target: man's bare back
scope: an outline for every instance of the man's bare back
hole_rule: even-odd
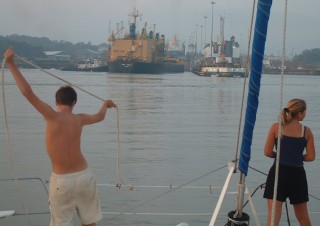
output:
[[[72,112],[69,112],[58,107],[58,111],[53,119],[47,120],[46,125],[46,146],[48,154],[51,160],[53,172],[57,174],[63,174],[75,172],[80,171],[87,168],[87,163],[84,157],[81,152],[80,145],[80,140],[83,126],[81,122],[81,116],[73,114]]]

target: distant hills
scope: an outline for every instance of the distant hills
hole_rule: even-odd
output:
[[[98,45],[92,45],[90,42],[88,43],[81,42],[74,44],[70,42],[61,40],[62,41],[53,41],[46,37],[32,37],[24,35],[17,35],[13,35],[5,36],[0,36],[0,59],[2,59],[5,51],[8,47],[12,47],[19,56],[25,57],[31,59],[41,58],[45,57],[44,52],[49,51],[62,51],[66,54],[70,55],[71,59],[71,62],[75,62],[84,56],[81,53],[85,50],[99,53],[100,57],[103,59],[105,59],[107,55],[107,44],[105,43]],[[304,50],[301,54],[293,56],[292,61],[303,64],[309,68],[320,68],[320,48],[316,48],[309,50]]]
[[[44,37],[38,38],[40,37],[33,37],[22,35],[10,35],[8,36],[0,36],[0,50],[1,58],[7,48],[12,47],[19,56],[25,57],[31,59],[39,58],[44,57],[44,52],[49,51],[59,51],[68,52],[72,58],[77,58],[77,53],[82,50],[90,50],[95,52],[99,52],[100,44],[99,46],[93,45],[90,43],[85,44],[84,42],[74,44],[70,42],[61,40],[62,41],[53,41],[48,38]],[[107,44],[102,44],[103,45]]]

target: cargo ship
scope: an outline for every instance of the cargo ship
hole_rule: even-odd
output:
[[[109,53],[107,59],[108,68],[109,72],[118,73],[156,74],[167,73],[179,73],[184,72],[184,64],[182,59],[171,55],[167,50],[168,45],[166,45],[165,36],[162,34],[155,32],[155,25],[153,30],[148,32],[147,29],[147,24],[145,22],[141,32],[136,32],[137,28],[137,18],[142,16],[134,6],[134,11],[128,15],[133,18],[129,25],[129,31],[125,31],[124,26],[118,24],[117,28],[110,36],[108,40],[110,44]]]
[[[166,73],[183,73],[185,70],[185,57],[186,59],[185,50],[185,43],[177,39],[177,36],[174,36],[173,40],[166,42],[166,49],[165,53],[166,55],[163,62],[164,64],[164,69]]]
[[[141,16],[135,7],[133,12],[129,14],[133,19],[129,26],[129,33],[124,33],[124,26],[118,27],[116,31],[111,34],[109,41],[111,45],[107,61],[108,63],[109,72],[120,73],[139,73],[154,74],[165,73],[165,70],[163,61],[165,54],[165,37],[154,31],[147,32],[147,23],[144,24],[141,33],[136,32],[137,26],[137,18]]]
[[[164,73],[183,73],[185,71],[184,68],[185,67],[184,64],[185,61],[183,59],[175,57],[166,57],[163,62],[163,67]]]

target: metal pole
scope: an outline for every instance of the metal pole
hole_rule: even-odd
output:
[[[200,36],[201,41],[200,46],[200,55],[202,52],[202,47],[203,49],[202,43],[203,45],[202,38],[202,31],[203,25],[199,26],[201,27],[201,36],[200,34],[201,38]]]
[[[237,210],[240,218],[242,216],[243,210],[243,204],[245,188],[245,175],[242,173],[240,173],[240,180],[238,186],[237,208]]]
[[[205,16],[204,15],[205,22],[205,26],[204,24],[205,29],[204,34],[204,43],[206,46],[206,19],[209,17]]]
[[[198,49],[197,51],[198,45],[197,46],[198,43],[197,37],[198,29],[198,24],[196,24],[196,45],[195,46],[196,54],[198,53]]]
[[[212,19],[211,24],[212,22],[211,27],[211,41],[210,45],[211,51],[211,57],[213,57],[212,43],[213,41],[213,7],[215,3],[214,1],[211,2],[212,6]]]
[[[237,209],[228,213],[228,221],[227,226],[249,226],[249,222],[250,218],[249,215],[243,212],[243,204],[245,188],[245,176],[242,172],[240,175],[240,180],[238,186],[237,208]]]

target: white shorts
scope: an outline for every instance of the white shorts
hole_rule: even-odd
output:
[[[49,198],[49,206],[51,213],[51,221],[50,226],[73,226],[73,219],[76,211],[78,214],[82,224],[89,224],[94,223],[102,219],[102,215],[98,195],[95,178],[91,171],[88,168],[82,171],[68,174],[63,174],[59,175],[54,173],[53,172],[50,179]]]

